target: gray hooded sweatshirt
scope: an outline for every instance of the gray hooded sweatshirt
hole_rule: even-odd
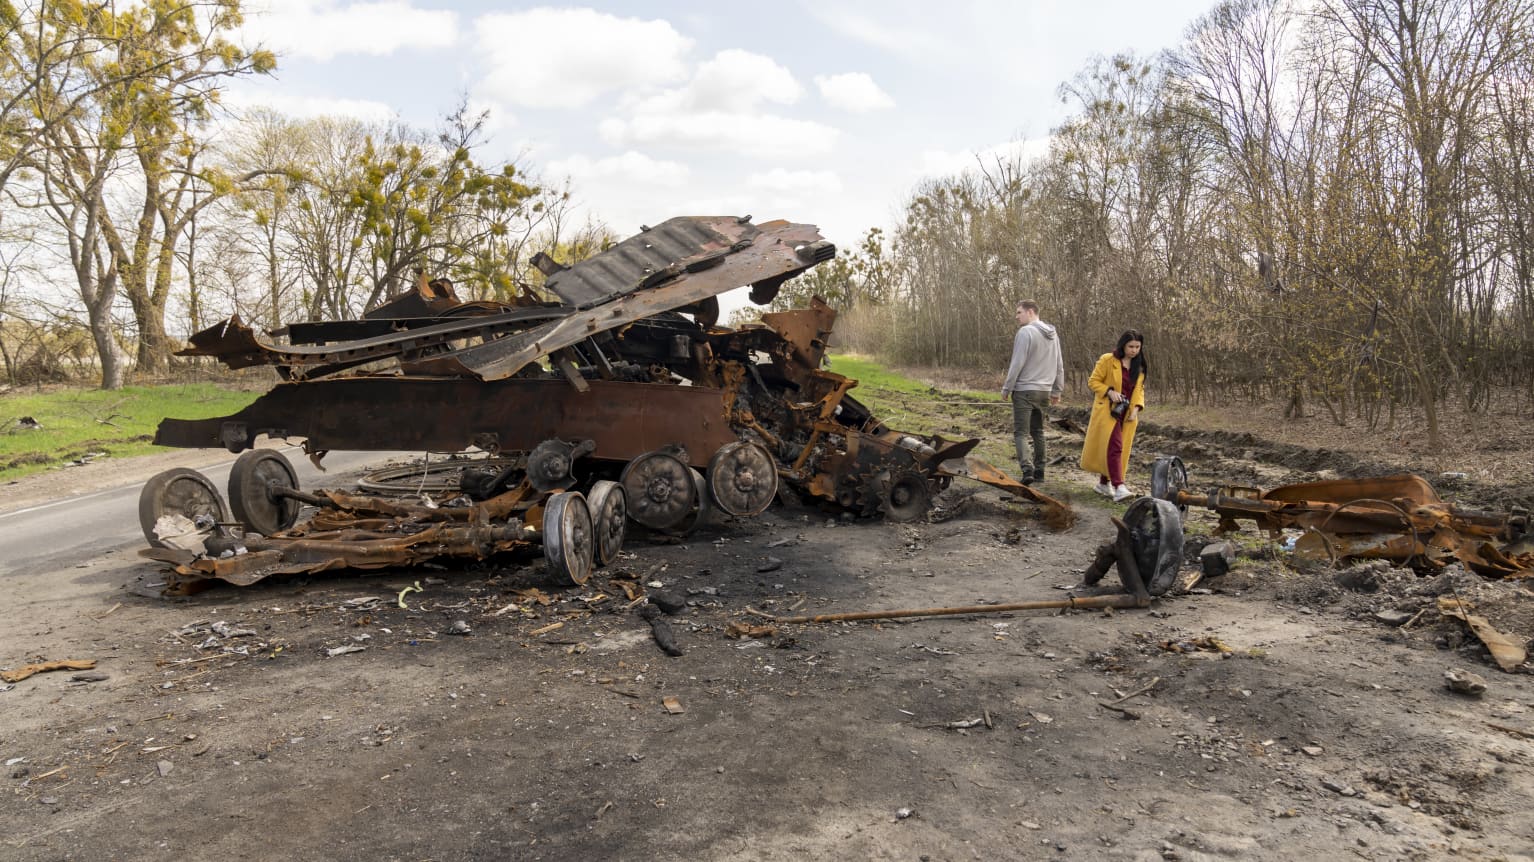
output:
[[[1011,360],[1002,390],[1003,396],[1015,391],[1049,391],[1052,397],[1062,396],[1064,380],[1063,360],[1055,326],[1041,321],[1035,321],[1019,328],[1015,336]]]

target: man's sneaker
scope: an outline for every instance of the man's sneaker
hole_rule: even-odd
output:
[[[1100,482],[1094,486],[1094,491],[1099,494],[1108,497],[1113,496],[1113,491],[1111,486],[1105,482]]]
[[[1120,484],[1113,487],[1112,494],[1112,499],[1116,502],[1120,502],[1134,495],[1125,485]]]

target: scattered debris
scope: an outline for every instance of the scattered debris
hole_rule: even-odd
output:
[[[769,638],[777,636],[779,632],[776,626],[770,625],[755,625],[735,621],[728,623],[725,629],[726,636],[730,638]]]
[[[95,668],[96,660],[57,660],[26,665],[18,669],[7,671],[0,671],[0,680],[9,683],[16,683],[36,674],[41,673],[62,670],[89,670]]]
[[[72,674],[69,679],[73,682],[78,682],[89,683],[109,680],[109,674],[98,671],[88,671]]]
[[[896,810],[894,817],[896,821],[908,819],[915,815],[915,811],[911,808],[903,807]]]
[[[1487,683],[1483,678],[1472,672],[1453,669],[1446,669],[1444,673],[1445,686],[1452,692],[1478,698],[1483,696],[1487,689]]]
[[[662,706],[668,714],[677,715],[685,713],[685,708],[682,704],[679,699],[673,696],[666,696],[662,698]]]
[[[1203,547],[1199,555],[1200,566],[1204,578],[1215,578],[1220,577],[1228,573],[1234,565],[1236,557],[1234,548],[1229,541],[1218,541]]]
[[[331,658],[346,654],[355,653],[365,651],[368,647],[354,644],[350,644],[323,650],[326,656]]]
[[[1185,640],[1169,640],[1159,642],[1159,646],[1166,651],[1185,654],[1189,653],[1210,652],[1225,654],[1232,652],[1231,648],[1218,639],[1212,636],[1204,636]]]
[[[468,622],[464,620],[457,620],[452,623],[448,629],[447,633],[451,635],[464,636],[471,634],[471,628]]]
[[[668,594],[657,592],[651,592],[647,597],[649,603],[655,606],[668,615],[677,615],[686,609],[686,601]]]
[[[1443,596],[1438,599],[1439,610],[1445,616],[1461,619],[1490,651],[1498,666],[1504,671],[1511,672],[1524,663],[1527,658],[1527,653],[1524,647],[1494,628],[1485,617],[1469,613],[1471,606],[1457,598]]]
[[[660,610],[654,606],[648,604],[641,607],[639,611],[641,617],[647,621],[650,625],[653,637],[658,646],[669,656],[680,656],[685,653],[678,644],[674,633],[668,621],[664,619]]]
[[[1235,531],[1237,519],[1250,519],[1276,539],[1285,528],[1306,531],[1294,542],[1293,552],[1302,558],[1333,563],[1352,558],[1376,558],[1438,570],[1459,560],[1480,574],[1495,577],[1534,577],[1534,550],[1523,540],[1529,532],[1529,514],[1521,510],[1502,514],[1465,509],[1443,501],[1427,480],[1412,474],[1360,479],[1337,479],[1287,485],[1265,491],[1249,487],[1229,486],[1201,493],[1187,491],[1187,472],[1179,457],[1161,457],[1152,466],[1151,496],[1185,509],[1189,506],[1207,507],[1218,513],[1220,532]]]
[[[1138,720],[1142,717],[1139,712],[1111,703],[1098,702],[1099,706],[1119,714],[1123,718],[1127,720]]]
[[[406,587],[399,591],[397,598],[397,606],[402,609],[408,609],[405,599],[406,596],[414,592],[424,592],[419,580],[412,585]]]

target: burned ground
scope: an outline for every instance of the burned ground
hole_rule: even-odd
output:
[[[1534,597],[1520,584],[1454,574],[1434,579],[1386,566],[1288,568],[1274,546],[1246,528],[1232,573],[1159,600],[1149,611],[1022,613],[920,620],[780,626],[770,638],[730,638],[730,623],[763,623],[750,609],[782,614],[1058,598],[1079,580],[1115,509],[1077,495],[1078,525],[1054,534],[991,491],[954,487],[938,520],[910,525],[844,520],[814,508],[775,508],[757,519],[712,523],[682,542],[635,535],[619,563],[580,588],[556,588],[529,559],[465,570],[423,569],[214,589],[181,601],[153,596],[154,569],[125,552],[75,570],[20,575],[1,614],[9,666],[37,659],[94,658],[105,681],[72,683],[70,672],[41,673],[0,694],[6,858],[419,859],[1155,858],[1522,858],[1534,841],[1525,813],[1534,799],[1534,694],[1525,673],[1500,673],[1465,626],[1436,612],[1438,594],[1457,594],[1520,642],[1534,635]],[[1311,473],[1222,447],[1186,455],[1196,484]],[[685,655],[662,654],[627,595],[643,590],[687,603],[669,622]],[[1479,699],[1447,691],[1444,671],[1475,672],[1488,686]],[[1214,523],[1194,510],[1187,527],[1196,542]],[[1415,615],[1408,623],[1381,621],[1382,611]],[[1071,435],[1057,431],[1055,451],[1070,452]]]

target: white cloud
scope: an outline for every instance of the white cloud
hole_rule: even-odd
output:
[[[822,97],[828,104],[841,109],[858,113],[894,107],[895,101],[866,73],[847,73],[831,76],[815,76],[815,81]]]
[[[776,168],[767,172],[754,174],[748,178],[747,185],[752,188],[773,192],[795,194],[806,193],[836,194],[842,192],[843,186],[840,177],[832,170],[789,170],[781,168]]]
[[[406,0],[383,0],[342,5],[324,0],[314,3],[297,0],[258,0],[246,7],[246,18],[242,30],[247,38],[281,54],[323,61],[345,54],[386,56],[403,49],[433,49],[449,47],[457,41],[457,13],[452,11],[416,9]]]
[[[523,12],[485,14],[476,20],[477,49],[490,67],[478,88],[480,98],[523,106],[547,108],[579,108],[610,92],[630,90],[676,82],[687,75],[686,55],[693,44],[665,21],[622,18],[585,8],[554,9],[541,7]]]
[[[348,117],[368,122],[382,123],[391,120],[396,113],[390,105],[375,101],[326,97],[320,96],[298,96],[275,93],[263,88],[259,90],[249,89],[230,90],[224,93],[224,101],[229,107],[238,111],[264,107],[293,118],[309,118],[321,116],[333,116]]]
[[[811,14],[822,23],[845,36],[907,58],[928,58],[950,56],[954,48],[940,30],[933,26],[933,5],[922,0],[883,0],[873,14],[865,14],[848,3],[821,0],[806,5]]]
[[[682,107],[693,110],[736,110],[753,107],[764,101],[780,104],[792,104],[801,96],[802,88],[790,71],[766,56],[735,49],[720,52],[713,58],[700,65],[687,87],[680,91]]]
[[[547,169],[552,173],[567,176],[575,180],[622,180],[630,182],[667,186],[676,186],[685,182],[691,172],[688,166],[674,161],[658,160],[641,153],[630,150],[618,156],[596,159],[577,154],[567,158],[550,162]]]
[[[791,72],[766,56],[734,49],[723,51],[701,64],[684,86],[630,99],[622,107],[623,116],[607,118],[598,125],[603,139],[616,146],[671,147],[768,157],[808,157],[832,150],[840,132],[825,124],[775,115],[761,110],[764,103],[793,104],[804,91]]]
[[[816,122],[792,119],[773,115],[708,111],[699,113],[677,112],[642,114],[626,120],[613,118],[604,121],[598,126],[603,139],[616,146],[656,146],[711,150],[762,157],[807,157],[825,153],[833,149],[840,134],[839,130]]]
[[[999,160],[1006,161],[1016,159],[1027,162],[1048,154],[1051,142],[1049,138],[1013,141],[980,150],[966,150],[956,151],[929,150],[922,153],[919,169],[924,176],[950,176],[976,169],[983,165],[989,168]]]

